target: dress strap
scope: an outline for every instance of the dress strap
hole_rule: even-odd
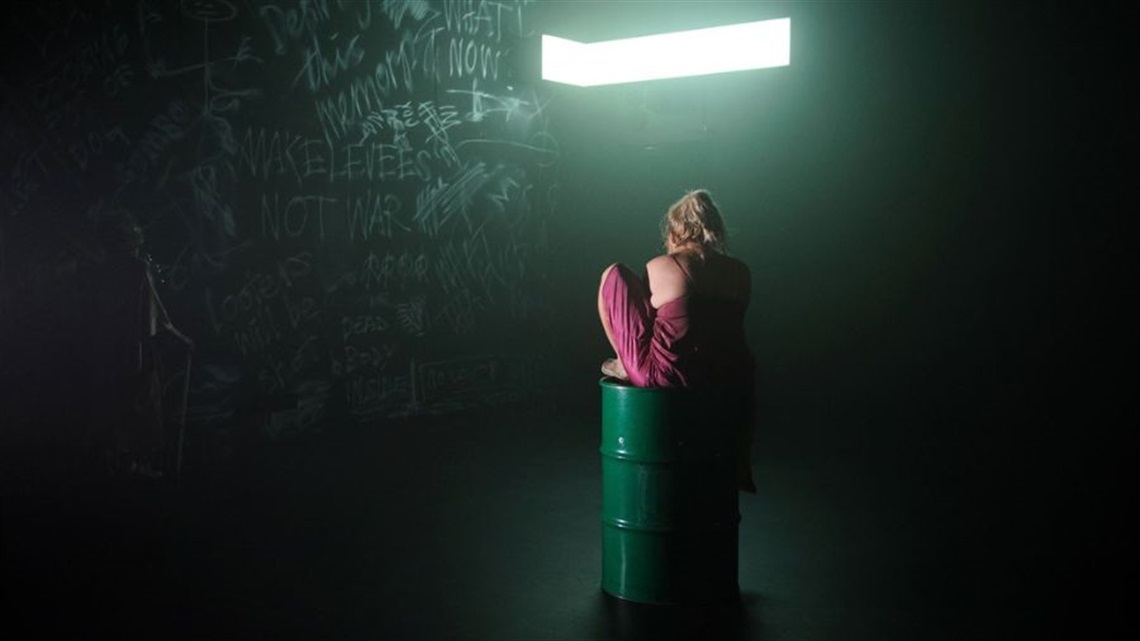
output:
[[[675,262],[685,276],[686,279],[690,284],[694,283],[691,275],[678,258],[676,254],[670,254],[670,256]]]

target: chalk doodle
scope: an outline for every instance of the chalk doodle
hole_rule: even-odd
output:
[[[541,358],[537,357],[486,355],[474,355],[413,364],[414,405],[426,412],[453,411],[466,408],[493,406],[517,401],[527,388],[529,383],[540,378]]]
[[[408,302],[398,303],[396,307],[396,317],[401,328],[408,335],[419,337],[425,336],[429,328],[426,319],[426,298],[421,295]]]
[[[423,20],[431,10],[429,3],[425,0],[383,0],[382,10],[384,14],[396,29],[400,28],[401,24],[406,17],[410,15],[414,20]]]
[[[21,36],[28,54],[15,74],[4,74],[0,111],[2,231],[25,255],[5,259],[4,306],[32,318],[27,304],[38,290],[68,291],[105,250],[95,224],[122,209],[139,220],[164,301],[176,325],[195,340],[194,367],[176,379],[188,388],[187,433],[222,441],[242,433],[277,441],[327,429],[327,421],[383,421],[519,402],[541,390],[538,348],[516,338],[543,332],[552,317],[550,233],[558,204],[557,165],[563,153],[550,122],[551,91],[516,67],[521,48],[538,32],[530,2],[501,0],[263,0],[139,0],[133,3],[63,2],[50,11],[31,2],[17,8],[9,33]]]
[[[285,440],[304,432],[318,430],[320,425],[331,386],[326,380],[311,380],[298,383],[290,391],[297,397],[296,408],[271,412],[265,429],[265,436],[272,441]]]
[[[355,35],[342,47],[334,46],[330,58],[322,52],[320,41],[315,36],[307,47],[303,55],[304,62],[301,71],[294,81],[295,85],[301,77],[305,77],[307,88],[312,92],[316,92],[323,87],[331,85],[337,77],[360,63],[365,54],[364,48],[360,43],[360,35]]]
[[[418,230],[430,237],[436,237],[454,220],[462,219],[468,229],[472,229],[472,219],[470,214],[475,196],[483,186],[491,180],[491,174],[484,163],[478,161],[465,168],[449,182],[439,179],[432,185],[428,185],[417,195],[416,210],[413,221]]]

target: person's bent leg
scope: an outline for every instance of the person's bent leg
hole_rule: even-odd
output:
[[[598,294],[598,312],[603,329],[609,343],[614,350],[615,358],[604,360],[601,369],[602,373],[608,376],[625,380],[628,379],[628,374],[617,355],[617,344],[610,321],[610,313],[604,297],[605,284],[611,272],[617,267],[616,263],[606,268],[603,272],[600,280]]]
[[[608,341],[615,351],[615,355],[617,351],[617,346],[610,321],[610,316],[608,307],[606,303],[604,295],[607,279],[613,271],[618,265],[615,263],[607,267],[603,272],[600,280],[598,292],[598,310],[600,319],[603,329]]]
[[[622,264],[614,264],[604,270],[599,289],[599,315],[609,341],[631,383],[644,387],[648,379],[646,367],[652,328],[654,311],[650,303],[650,293],[641,280]]]

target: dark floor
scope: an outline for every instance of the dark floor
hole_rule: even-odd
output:
[[[1115,547],[1089,550],[1079,528],[1057,527],[1081,514],[1050,514],[1045,501],[974,500],[987,493],[959,484],[939,460],[912,453],[906,460],[843,444],[815,444],[812,430],[774,417],[755,449],[759,495],[741,495],[740,607],[685,608],[637,606],[604,597],[600,589],[600,487],[597,425],[589,419],[522,413],[397,426],[285,446],[234,474],[179,489],[157,486],[89,487],[82,491],[9,491],[3,506],[4,629],[20,637],[495,639],[987,639],[1132,637],[1136,630],[1136,556],[1119,557]]]

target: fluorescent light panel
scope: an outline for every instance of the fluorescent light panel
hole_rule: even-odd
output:
[[[777,19],[593,43],[583,43],[547,35],[542,35],[542,76],[545,80],[581,86],[590,86],[699,75],[790,65],[790,18]]]

